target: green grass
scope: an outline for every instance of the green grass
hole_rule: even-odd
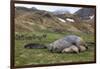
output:
[[[57,33],[47,32],[47,38],[41,40],[41,41],[37,39],[29,40],[15,40],[15,64],[16,66],[20,66],[34,64],[47,64],[62,63],[77,62],[92,61],[94,61],[94,47],[96,46],[92,45],[88,45],[89,49],[87,51],[79,53],[80,54],[71,53],[65,54],[67,53],[52,53],[50,52],[46,49],[25,49],[24,46],[25,44],[32,43],[47,44],[48,44],[56,40],[65,36],[69,34],[72,34],[70,33]],[[86,41],[94,41],[94,38],[92,34],[90,35],[89,33],[89,35],[82,33],[84,34],[76,33],[72,33],[80,36]],[[27,35],[31,35],[34,34],[41,35],[41,33],[39,32],[36,32],[32,33],[27,33]],[[23,34],[25,33],[21,33],[19,34]]]

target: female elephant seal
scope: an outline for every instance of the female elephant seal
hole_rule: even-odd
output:
[[[78,55],[79,51],[79,50],[77,46],[73,45],[69,47],[62,50],[62,53],[77,53]],[[80,52],[82,52],[86,50],[87,49],[83,46],[79,46],[80,48]]]
[[[85,47],[81,45],[79,46],[80,48],[80,52],[82,52],[86,51],[86,47]]]
[[[69,47],[62,50],[62,53],[77,53],[78,55],[79,51],[78,47],[74,46],[76,45],[73,45]]]

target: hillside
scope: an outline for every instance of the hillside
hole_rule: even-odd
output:
[[[77,12],[75,14],[71,14],[67,12],[68,13],[60,14],[55,14],[52,12],[47,11],[43,10],[40,10],[34,7],[33,8],[17,7],[15,9],[15,31],[18,32],[37,32],[35,31],[40,32],[44,31],[53,32],[61,32],[59,33],[66,32],[74,32],[78,33],[76,32],[85,33],[93,33],[94,31],[93,25],[95,24],[90,25],[92,24],[88,23],[89,22],[91,22],[90,18],[89,20],[88,18],[89,21],[84,21],[80,19],[82,17],[77,15],[79,14],[76,14]],[[92,19],[92,21],[93,23],[93,21]],[[82,12],[82,9],[81,10]]]

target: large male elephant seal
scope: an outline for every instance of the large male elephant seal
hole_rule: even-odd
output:
[[[53,52],[62,52],[64,48],[65,49],[66,47],[66,51],[68,47],[69,49],[71,46],[74,47],[72,45],[76,46],[78,49],[78,51],[81,51],[79,52],[84,51],[88,48],[87,47],[85,42],[81,37],[74,35],[70,35],[65,37],[55,41],[47,46],[48,50],[49,50]]]
[[[62,52],[62,50],[71,46],[72,44],[73,43],[68,42],[67,41],[63,39],[58,39],[60,40],[57,40],[47,46],[48,50],[52,52]]]

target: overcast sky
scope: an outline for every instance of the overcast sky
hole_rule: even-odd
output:
[[[27,7],[28,8],[36,7],[38,9],[50,11],[53,12],[51,11],[62,10],[67,10],[71,13],[73,13],[80,9],[82,7],[69,7],[65,6],[67,7],[63,6],[55,6],[43,5],[35,5],[23,4],[15,4],[15,6]]]

